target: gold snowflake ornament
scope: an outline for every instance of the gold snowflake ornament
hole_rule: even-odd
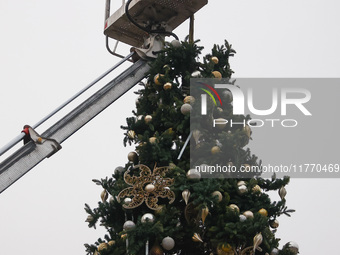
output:
[[[169,167],[162,167],[156,168],[152,171],[145,165],[140,164],[135,167],[140,169],[140,173],[139,176],[130,176],[130,170],[127,170],[124,174],[124,181],[128,184],[132,186],[122,190],[117,197],[118,202],[125,197],[129,197],[132,199],[131,202],[124,204],[123,207],[127,209],[132,209],[137,207],[141,205],[144,201],[149,208],[153,210],[157,210],[159,206],[157,203],[159,197],[164,198],[169,198],[169,204],[175,201],[175,196],[174,192],[170,190],[169,186],[171,186],[174,182],[174,178],[164,178],[165,174],[169,169]]]

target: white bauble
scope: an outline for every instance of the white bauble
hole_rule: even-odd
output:
[[[176,40],[172,40],[174,41],[171,41],[171,45],[176,48],[181,47],[181,45],[180,41]]]
[[[175,244],[175,243],[174,239],[168,236],[163,239],[161,244],[164,249],[166,250],[170,250],[174,248]]]
[[[243,222],[248,218],[244,215],[239,215],[240,221],[241,222]]]
[[[155,189],[155,185],[150,183],[145,186],[145,191],[150,192],[154,191]]]

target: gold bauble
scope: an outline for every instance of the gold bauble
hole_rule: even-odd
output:
[[[209,213],[209,209],[206,205],[203,209],[202,207],[201,214],[201,216],[203,224],[205,223],[205,220]]]
[[[239,181],[237,184],[238,187],[244,185],[246,185],[246,182],[244,181]]]
[[[170,66],[166,64],[166,65],[163,66],[164,71],[167,72],[171,70],[171,67]]]
[[[230,208],[233,210],[237,211],[239,214],[239,210],[240,211],[238,206],[234,204],[230,204],[229,207]]]
[[[221,202],[223,198],[223,197],[220,191],[215,191],[212,193],[212,197],[218,197],[218,202]]]
[[[263,250],[259,247],[263,240],[263,237],[261,233],[259,233],[255,235],[253,239],[253,250],[254,254],[256,249],[257,250],[261,251]]]
[[[193,237],[192,235],[192,240],[195,242],[202,242],[203,244],[203,241],[201,237],[198,233],[194,233]]]
[[[228,121],[226,119],[222,118],[218,118],[214,120],[214,124],[216,128],[219,128],[217,129],[222,130],[226,128],[227,124]]]
[[[108,244],[106,243],[102,243],[98,245],[98,252],[104,251],[103,250],[108,248]]]
[[[176,166],[175,164],[171,162],[169,165],[169,169],[172,170],[177,167]]]
[[[107,200],[108,196],[108,192],[105,190],[102,191],[100,196],[103,203]]]
[[[169,82],[165,83],[163,86],[164,90],[170,90],[172,88],[172,84]]]
[[[200,179],[201,177],[201,173],[196,169],[191,169],[187,171],[186,175],[188,179]]]
[[[136,162],[138,160],[138,156],[136,152],[130,152],[128,155],[128,160],[132,162]]]
[[[183,100],[184,103],[193,104],[195,103],[195,98],[192,96],[186,96]]]
[[[144,119],[145,123],[147,124],[152,121],[152,116],[150,115],[146,115]]]
[[[278,192],[281,199],[281,200],[285,199],[285,197],[287,193],[287,192],[284,186],[282,186],[279,190]]]
[[[259,185],[255,185],[252,189],[253,192],[256,193],[260,193],[261,191],[261,187]]]
[[[244,171],[246,172],[250,172],[251,168],[252,167],[248,164],[243,164],[242,166]]]
[[[213,74],[215,78],[220,79],[222,78],[222,74],[218,71],[213,71],[212,74]]]
[[[243,215],[247,217],[245,218],[253,218],[254,216],[252,212],[250,211],[246,211],[242,213],[244,214]]]
[[[218,64],[219,60],[216,56],[213,56],[211,59],[211,60],[214,64]]]
[[[258,211],[261,215],[262,215],[266,217],[268,216],[268,213],[266,209],[262,208]]]
[[[226,243],[225,243],[223,244],[222,244],[221,248],[224,252],[228,252],[232,251],[232,246],[230,244]]]
[[[211,149],[211,153],[214,154],[220,153],[221,151],[220,147],[216,146],[213,146]]]
[[[93,221],[94,219],[95,218],[91,215],[90,215],[86,218],[85,222],[89,222],[89,223]]]
[[[198,144],[200,139],[203,134],[200,132],[202,131],[200,131],[196,129],[195,131],[194,129],[192,135],[194,139],[196,144]]]
[[[155,243],[151,249],[150,251],[150,255],[163,255],[163,251],[160,245],[156,243]]]
[[[158,215],[162,213],[165,209],[165,205],[158,205],[158,206],[155,211],[155,214]]]
[[[115,245],[116,241],[115,243],[115,240],[110,240],[108,243],[109,246],[111,246]]]
[[[162,85],[161,80],[160,82],[160,78],[163,78],[165,76],[162,74],[156,74],[154,77],[154,83],[157,85]]]
[[[250,138],[251,134],[251,128],[247,125],[245,125],[244,130],[248,138]]]
[[[225,252],[220,248],[218,246],[217,250],[216,250],[218,255],[234,255],[234,252],[233,251],[227,252]]]
[[[187,205],[191,194],[189,190],[187,189],[182,192],[182,196],[186,204]]]
[[[244,193],[248,192],[247,186],[245,185],[240,185],[242,186],[238,186],[238,194],[241,195],[246,194]]]
[[[129,130],[127,134],[130,139],[134,139],[135,138],[135,134],[136,135],[134,130]]]
[[[149,142],[153,144],[157,142],[157,138],[155,137],[150,137],[149,140]]]

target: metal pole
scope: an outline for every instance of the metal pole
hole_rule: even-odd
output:
[[[22,133],[13,139],[11,141],[1,148],[0,149],[0,156],[4,154],[4,153],[10,149],[15,145],[22,140],[25,135],[26,134]]]
[[[106,21],[110,16],[110,1],[112,0],[106,0],[105,13],[105,21],[103,22],[107,22]]]
[[[92,82],[87,86],[61,105],[47,116],[33,126],[31,127],[34,129],[35,129],[51,117],[56,113],[66,106],[83,93],[94,85],[102,79],[111,72],[118,67],[132,56],[134,52],[132,52],[114,66],[108,70]]]
[[[193,13],[191,17],[190,15],[189,31],[189,43],[194,43],[194,15]]]
[[[59,111],[90,88],[119,66],[131,57],[134,53],[135,52],[132,52],[119,62],[100,76],[95,80],[72,97],[57,108],[44,118],[31,127],[31,128],[35,129],[50,118]],[[26,134],[22,133],[20,135],[16,137],[3,147],[0,150],[0,156],[2,155],[14,146],[19,142],[20,142],[25,135]]]

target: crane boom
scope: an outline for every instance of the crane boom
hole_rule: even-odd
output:
[[[39,142],[31,141],[20,148],[2,162],[0,164],[0,193],[6,189],[44,159],[52,155],[60,148],[60,144],[90,121],[145,77],[146,74],[150,67],[147,61],[141,59],[135,63],[122,73],[86,100],[48,129],[38,139]]]

